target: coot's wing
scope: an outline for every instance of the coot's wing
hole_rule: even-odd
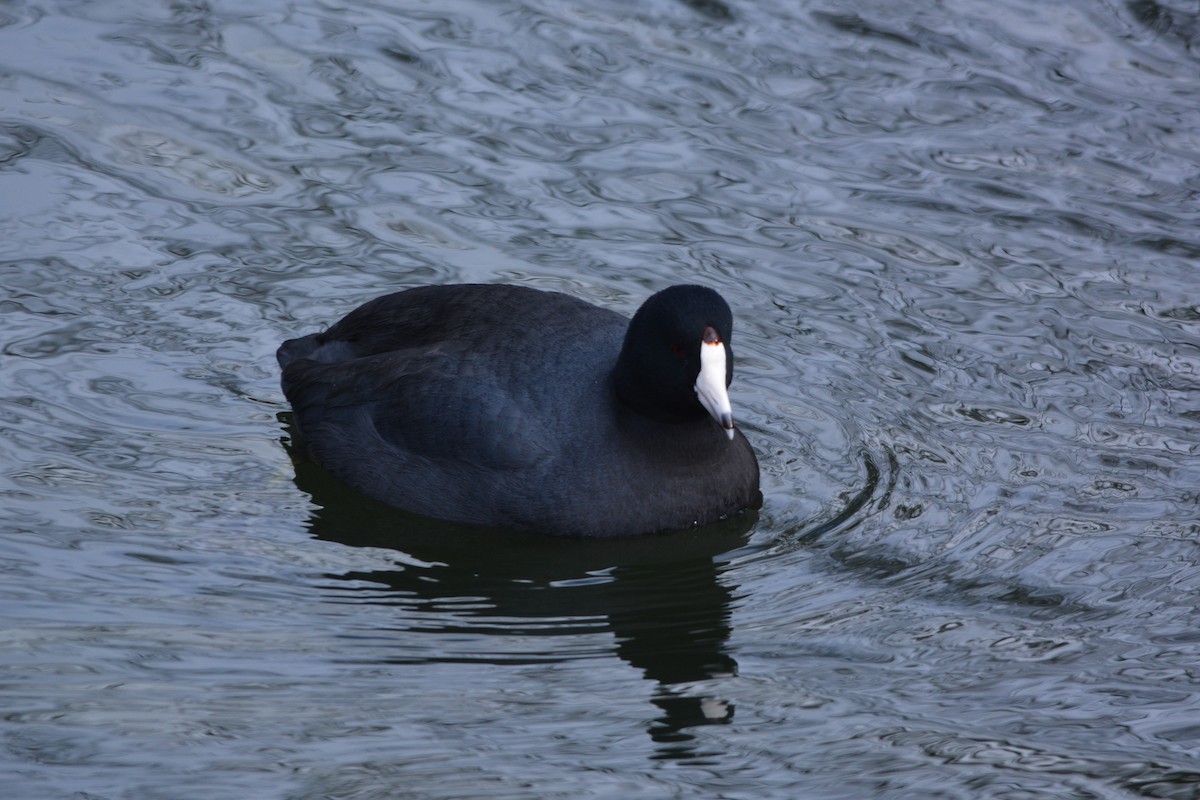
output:
[[[284,391],[293,406],[301,432],[321,462],[334,473],[333,462],[362,462],[363,469],[372,469],[371,460],[386,452],[388,462],[414,464],[490,470],[516,470],[532,467],[550,452],[543,442],[545,417],[533,420],[533,410],[519,392],[504,387],[490,363],[472,353],[445,346],[410,348],[334,363],[322,363],[304,358],[286,365],[283,376]]]

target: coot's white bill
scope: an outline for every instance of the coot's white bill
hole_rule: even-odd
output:
[[[726,383],[727,368],[725,347],[713,327],[705,328],[700,357],[701,367],[695,385],[695,390],[702,405],[708,412],[722,427],[731,441],[734,437],[734,428],[731,404],[728,395]]]

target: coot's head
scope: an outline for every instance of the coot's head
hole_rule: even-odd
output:
[[[733,439],[734,429],[727,388],[732,378],[733,358],[730,346],[732,315],[727,303],[712,289],[694,285],[678,285],[663,290],[647,299],[630,322],[614,374],[618,396],[625,404],[650,417],[666,421],[681,421],[709,414]]]

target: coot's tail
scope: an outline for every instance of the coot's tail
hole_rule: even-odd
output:
[[[311,358],[320,345],[318,338],[319,334],[316,333],[286,341],[276,350],[276,358],[281,368],[286,368],[289,364],[302,359]]]

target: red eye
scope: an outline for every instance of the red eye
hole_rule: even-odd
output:
[[[681,358],[685,356],[685,350],[682,345],[676,343],[671,345],[671,350],[674,355]]]

